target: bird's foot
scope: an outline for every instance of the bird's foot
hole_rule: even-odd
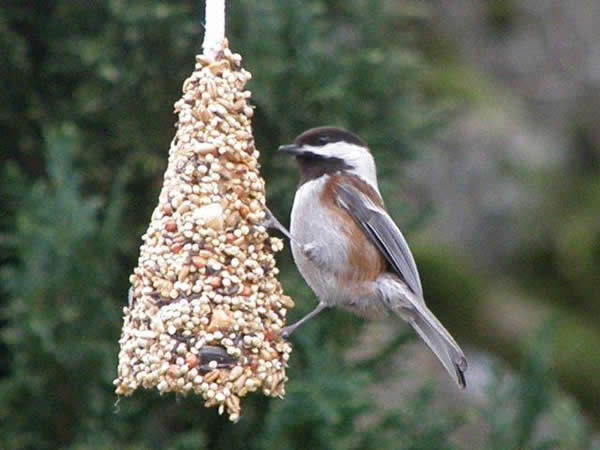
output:
[[[277,229],[293,243],[298,244],[296,240],[291,234],[279,221],[270,210],[269,208],[265,206],[265,218],[261,225],[267,229],[271,228],[272,229]]]

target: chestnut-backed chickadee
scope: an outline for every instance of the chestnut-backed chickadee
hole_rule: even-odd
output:
[[[281,146],[278,151],[295,156],[299,165],[301,178],[295,197],[291,215],[291,234],[270,213],[266,225],[276,227],[290,238],[293,257],[299,270],[320,301],[314,310],[296,323],[285,328],[283,336],[288,336],[301,325],[325,309],[338,306],[361,316],[376,317],[391,313],[407,321],[432,350],[461,388],[466,386],[464,373],[467,368],[467,361],[460,347],[425,304],[420,279],[412,254],[404,237],[387,212],[379,192],[374,160],[365,142],[351,132],[336,127],[321,127],[308,130],[297,137],[293,144]]]

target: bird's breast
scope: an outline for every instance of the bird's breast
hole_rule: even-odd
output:
[[[332,211],[320,202],[320,197],[326,182],[329,177],[327,175],[305,183],[297,190],[291,216],[291,233],[300,244],[312,244],[317,250],[314,259],[318,259],[322,268],[330,272],[334,272],[344,267],[348,258],[348,244],[343,230]],[[302,274],[306,276],[304,271],[317,264],[309,260],[297,245],[292,245],[292,252]]]
[[[369,242],[353,219],[329,198],[331,190],[331,177],[327,175],[303,184],[296,193],[291,216],[291,233],[300,244],[310,244],[315,250],[314,256],[309,259],[298,245],[292,245],[292,253],[299,270],[309,285],[322,300],[332,304],[341,304],[353,302],[358,297],[366,295],[370,285],[383,270],[383,260],[377,249]]]

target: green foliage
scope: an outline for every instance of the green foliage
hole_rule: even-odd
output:
[[[515,10],[516,6],[513,0],[491,0],[486,6],[487,9],[486,14],[488,24],[496,34],[501,36],[510,30],[514,23]]]
[[[319,124],[330,124],[346,127],[355,131],[370,143],[378,160],[384,192],[388,189],[387,175],[398,174],[399,164],[416,153],[415,144],[422,141],[441,120],[444,110],[435,103],[425,104],[421,96],[420,83],[428,68],[413,49],[415,38],[414,30],[418,17],[406,14],[408,4],[394,8],[389,2],[356,0],[346,2],[293,0],[288,2],[266,1],[257,3],[245,2],[231,15],[232,46],[245,57],[246,66],[253,74],[252,89],[256,106],[255,133],[259,148],[263,149],[262,163],[266,176],[277,176],[278,182],[271,185],[268,194],[276,206],[281,202],[289,206],[294,189],[294,177],[290,175],[291,161],[279,159],[274,150],[283,142],[290,142],[299,132]]]
[[[588,448],[590,444],[580,413],[574,405],[566,399],[556,396],[554,383],[552,380],[551,339],[557,328],[553,322],[549,322],[537,332],[528,346],[528,351],[521,368],[522,377],[511,380],[502,374],[497,367],[494,371],[492,380],[488,387],[488,394],[491,400],[481,412],[483,418],[490,427],[489,448],[493,450],[520,448],[541,450],[546,449],[581,449]],[[552,424],[552,432],[541,435],[539,428],[543,420],[549,420]],[[567,427],[565,422],[570,422]]]
[[[19,263],[4,266],[0,272],[0,280],[10,299],[3,311],[3,316],[7,323],[2,330],[2,340],[10,355],[11,375],[0,382],[0,393],[4,406],[0,413],[7,430],[2,435],[2,447],[51,447],[58,442],[68,442],[76,432],[101,426],[107,411],[111,409],[110,382],[114,372],[114,339],[118,338],[114,324],[119,321],[118,311],[110,301],[111,284],[117,276],[114,260],[118,252],[124,181],[123,176],[118,176],[105,206],[99,198],[81,196],[80,178],[73,168],[73,158],[79,149],[76,129],[67,126],[56,129],[50,128],[45,134],[47,145],[48,179],[36,181],[30,188],[21,187],[24,196],[15,219],[15,231],[12,236],[13,248]]]
[[[0,127],[3,132],[2,206],[7,210],[0,218],[1,279],[0,354],[0,448],[72,449],[221,448],[441,449],[457,447],[451,434],[471,416],[438,408],[430,385],[404,396],[402,404],[384,408],[373,393],[375,387],[404,374],[390,359],[412,334],[401,332],[372,356],[352,363],[345,358],[365,322],[336,311],[309,324],[295,337],[286,400],[269,400],[257,395],[244,401],[243,419],[234,426],[194,398],[159,397],[156,392],[139,392],[115,406],[112,381],[115,375],[122,306],[126,303],[127,279],[137,257],[139,238],[145,229],[161,183],[173,123],[172,106],[200,48],[202,2],[144,0],[81,2],[53,0],[32,3],[10,2],[0,5],[0,51],[7,56],[0,70],[8,88],[0,93]],[[229,3],[229,34],[232,49],[241,53],[254,76],[251,86],[257,108],[254,124],[272,209],[285,218],[297,177],[290,161],[277,159],[275,148],[309,126],[327,123],[350,127],[366,138],[377,152],[384,194],[393,185],[404,161],[415,156],[415,146],[444,120],[443,102],[422,99],[422,81],[431,69],[414,50],[420,14],[410,3],[381,1],[266,1]],[[547,390],[532,391],[515,411],[516,435],[510,430],[494,431],[498,442],[530,444],[537,412],[549,404]],[[311,309],[316,301],[291,265],[288,251],[280,257],[284,287],[297,301],[291,321]],[[541,379],[535,363],[525,369],[532,377],[528,389]],[[579,418],[562,427],[582,431]],[[487,415],[484,423],[493,424],[493,416]]]

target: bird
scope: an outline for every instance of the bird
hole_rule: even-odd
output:
[[[396,316],[407,322],[430,348],[461,389],[466,388],[467,359],[457,342],[425,304],[421,282],[414,258],[405,238],[386,210],[378,185],[375,161],[366,143],[354,133],[338,127],[326,126],[310,129],[297,136],[292,144],[279,146],[279,152],[294,157],[299,167],[300,178],[293,202],[289,232],[266,208],[265,227],[278,229],[290,239],[293,259],[300,273],[320,301],[315,309],[295,323],[284,328],[281,335],[286,339],[302,325],[329,308],[338,307],[363,317],[378,318],[388,315]]]

